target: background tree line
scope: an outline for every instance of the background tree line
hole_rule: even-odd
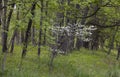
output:
[[[119,47],[119,42],[120,37],[119,33],[120,19],[120,10],[119,12],[120,6],[120,1],[118,0],[68,0],[0,0],[0,28],[1,38],[2,56],[4,53],[4,55],[1,60],[2,60],[2,69],[3,71],[5,67],[5,63],[7,56],[8,52],[13,53],[15,45],[19,45],[22,46],[22,54],[20,54],[22,59],[27,55],[27,49],[29,45],[36,46],[38,47],[38,51],[37,55],[40,56],[42,51],[40,46],[47,46],[51,48],[51,61],[50,65],[52,66],[52,62],[58,51],[62,51],[59,53],[63,54],[67,54],[71,52],[73,50],[78,50],[83,47],[92,50],[96,50],[101,49],[104,51],[108,50],[107,51],[108,54],[110,54],[112,49],[118,47]],[[81,38],[83,37],[76,37],[75,30],[78,29],[78,25],[75,25],[78,23],[84,26],[88,27],[92,25],[93,26],[98,29],[92,31],[92,35],[90,37],[91,40],[86,41]],[[72,32],[72,36],[67,36],[66,33],[58,33],[57,38],[53,32],[52,34],[52,27],[54,31],[54,27],[70,27]],[[83,27],[79,27],[81,28],[80,30],[84,32]],[[88,38],[88,36],[85,37]],[[59,29],[62,30],[64,29]]]

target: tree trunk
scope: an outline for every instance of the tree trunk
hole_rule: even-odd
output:
[[[10,46],[11,50],[10,48],[10,53],[13,53],[14,47],[14,43],[15,37],[17,33],[17,27],[13,33],[13,35],[11,39],[11,48]]]
[[[9,46],[11,43],[11,47],[10,52],[13,53],[14,47],[14,41],[17,31],[17,29],[15,29],[14,33],[13,31],[13,36],[12,36]],[[9,15],[11,15],[13,11],[13,9],[12,10],[11,8]],[[15,4],[16,3],[12,4],[12,6],[14,9]],[[18,15],[18,14],[17,13],[17,15]],[[9,19],[9,21],[10,21],[10,20]]]
[[[2,18],[2,0],[0,0],[0,32],[1,34],[2,28],[1,30]],[[0,46],[2,42],[3,41],[0,41]],[[1,36],[0,38],[3,39],[1,38],[3,36],[0,35]]]
[[[113,32],[111,43],[110,41],[110,46],[108,52],[108,54],[110,54],[112,49],[114,45],[114,42],[116,34],[119,28],[118,25],[116,28],[115,26],[114,34]]]
[[[7,8],[8,7],[2,9],[2,31],[3,29],[2,36],[2,52],[7,52],[7,37],[8,37],[7,33],[8,29],[6,28],[8,28],[7,23]],[[6,6],[8,1],[6,0],[5,0],[2,2],[4,7],[5,6]]]
[[[43,45],[46,45],[46,38],[47,32],[46,34],[47,30],[47,27],[45,27],[44,30],[44,36]],[[45,14],[47,17],[48,13],[48,8],[47,10],[49,1],[46,1],[46,5]],[[46,26],[47,26],[47,25],[46,24]]]
[[[91,47],[88,47],[93,50],[97,50],[99,47],[99,40],[100,36],[99,35],[100,31],[99,27],[96,28],[98,29],[94,31],[92,35],[92,41],[89,43],[91,43]],[[101,0],[99,0],[99,4],[94,5],[92,4],[91,3],[91,8],[94,7],[93,10],[95,11],[100,7],[98,6],[102,4]],[[92,19],[93,22],[99,23],[99,19],[96,14],[95,14]],[[94,26],[96,26],[95,24]]]
[[[1,24],[1,18],[2,14],[1,16],[2,12],[2,0],[0,0],[0,26]]]
[[[32,19],[30,17],[27,28],[25,35],[25,38],[23,44],[22,57],[22,58],[25,57],[27,51],[28,41],[29,36],[32,24]],[[34,13],[36,2],[33,2],[31,10],[32,18],[34,17]]]
[[[40,12],[41,10],[40,23],[39,35],[38,44],[38,56],[40,56],[41,48],[42,40],[41,42],[42,38],[42,30],[43,22],[42,24],[43,20],[43,6],[44,8],[43,4],[43,0],[41,0],[41,7]]]
[[[93,32],[92,41],[91,40],[91,45],[90,49],[95,50],[97,50],[99,45],[99,36],[100,38],[99,34],[100,32],[97,28],[97,30]]]
[[[4,55],[2,59],[1,65],[2,73],[4,73],[5,69],[5,64],[7,56],[7,7],[2,9],[1,18],[2,30],[3,30],[2,35],[2,51]],[[2,0],[2,6],[6,6],[8,2],[8,0]]]
[[[8,32],[11,19],[13,11],[14,5],[16,4],[13,4],[11,5],[12,9],[10,9],[10,11],[8,15],[8,19],[7,16],[7,7],[8,0],[4,0],[3,2],[3,6],[7,6],[5,8],[3,8],[3,10],[2,15],[3,13],[2,17],[3,15],[2,22],[2,30],[3,28],[2,37],[2,52],[4,52],[4,55],[2,61],[2,72],[4,73],[5,68],[5,64],[7,57],[8,47],[7,49],[7,44]]]
[[[46,45],[46,27],[44,30],[44,36],[43,45]]]
[[[25,35],[25,31],[21,30],[20,33],[20,42],[21,44],[24,43]],[[16,34],[16,41],[19,41],[19,32],[17,36]]]
[[[31,37],[32,45],[36,46],[34,45],[36,45],[35,40],[35,26],[33,24],[32,28]]]
[[[81,46],[85,47],[86,48],[87,47],[88,49],[89,45],[88,47],[89,43],[87,42],[82,42],[84,41],[79,38],[77,38],[76,45],[77,49],[79,50]],[[87,7],[86,6],[83,12],[83,17],[87,16],[89,11],[89,8]],[[86,19],[87,18],[82,18],[81,23],[81,25],[85,25]],[[79,9],[78,4],[77,6],[78,8],[76,9]]]

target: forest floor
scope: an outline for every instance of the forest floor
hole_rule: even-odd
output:
[[[54,60],[54,66],[52,71],[49,71],[49,67],[48,66],[50,59],[50,53],[48,50],[48,48],[42,47],[42,50],[41,55],[39,58],[37,55],[37,48],[35,48],[29,47],[28,50],[26,57],[22,60],[22,64],[21,61],[21,47],[17,46],[15,49],[13,54],[7,54],[7,59],[5,69],[6,69],[4,75],[3,73],[3,77],[120,77],[120,61],[117,61],[116,59],[116,55],[114,54],[108,55],[104,52],[100,50],[98,51],[93,51],[87,50],[83,48],[79,51],[75,51],[66,55],[58,55]],[[0,77],[1,77],[2,73],[0,73]]]

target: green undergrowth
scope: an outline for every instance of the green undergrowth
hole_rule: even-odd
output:
[[[26,56],[24,59],[21,59],[21,55],[22,47],[18,46],[16,46],[13,54],[8,53],[7,56],[6,66],[4,74],[0,73],[0,77],[2,76],[3,77],[120,77],[120,62],[115,60],[115,56],[111,55],[108,56],[106,53],[101,51],[102,50],[94,51],[89,50],[82,48],[81,50],[77,51],[77,50],[70,53],[66,55],[57,55],[55,59],[54,58],[53,66],[54,64],[52,71],[49,71],[49,67],[48,66],[50,59],[50,55],[49,48],[47,47],[42,47],[42,49],[40,57],[37,56],[37,47],[33,47],[29,46],[28,49],[28,51]],[[22,64],[21,61],[21,60],[22,60]]]

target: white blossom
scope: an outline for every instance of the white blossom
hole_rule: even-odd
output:
[[[57,35],[70,36],[75,36],[82,39],[84,41],[90,41],[91,40],[92,32],[93,31],[97,29],[95,26],[91,25],[92,26],[81,25],[80,23],[74,24],[73,25],[69,23],[68,24],[66,27],[55,26],[52,28],[51,29],[53,33]]]

